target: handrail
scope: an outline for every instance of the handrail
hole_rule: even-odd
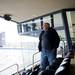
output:
[[[20,72],[25,69],[33,65],[34,64],[31,64],[27,65],[24,69],[20,70]],[[40,61],[40,60],[37,61],[33,63],[36,63]],[[15,72],[14,75],[16,74]]]
[[[32,71],[34,71],[34,56],[39,53],[41,52],[37,52],[33,54],[32,63],[33,64],[32,67]]]
[[[6,69],[1,70],[0,72],[4,71],[10,68],[11,67],[16,65],[17,67],[17,75],[19,75],[18,71],[19,73],[19,65],[18,64],[14,64],[10,66],[5,68]]]

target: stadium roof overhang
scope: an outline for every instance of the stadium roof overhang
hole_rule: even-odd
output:
[[[12,20],[17,21],[15,22],[20,22],[31,19],[35,17],[37,17],[48,13],[56,11],[61,9],[68,8],[75,8],[75,0],[0,0],[0,16],[3,16],[5,14],[11,14]]]

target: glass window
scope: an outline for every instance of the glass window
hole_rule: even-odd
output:
[[[17,26],[18,33],[22,33],[22,25],[20,24],[18,25]]]
[[[26,32],[32,31],[32,21],[28,22],[22,24],[23,26],[23,31]]]
[[[41,29],[41,20],[39,19],[35,19],[37,20],[27,22],[22,24],[23,28],[21,29],[23,30],[22,34],[33,36],[39,36]]]
[[[37,19],[33,22],[36,24],[36,28],[37,30],[41,29],[41,20],[39,19]]]
[[[56,27],[63,26],[63,22],[61,13],[57,13],[59,14],[55,14],[53,15],[54,21],[54,27]]]
[[[65,31],[63,30],[57,30],[57,32],[60,37],[60,42],[59,46],[57,50],[57,57],[64,57],[65,55],[68,51],[68,46],[66,38]]]
[[[28,24],[24,24],[26,25],[23,25],[23,28],[24,32],[28,32]]]
[[[70,35],[73,43],[75,43],[75,11],[68,11],[70,12],[66,12],[67,16],[68,23],[69,27]]]
[[[63,30],[57,30],[57,32],[61,39],[62,38],[66,40],[65,31]]]
[[[65,31],[63,22],[62,15],[61,13],[57,13],[59,14],[55,14],[53,15],[54,21],[54,27],[57,31],[60,37],[66,39]]]
[[[28,32],[31,31],[31,26],[30,25],[32,24],[26,24],[24,25],[23,26],[23,30],[24,32]]]
[[[57,31],[57,32],[60,37],[60,42],[59,46],[57,50],[57,57],[61,57],[59,56],[63,57],[67,51],[66,48],[68,47],[66,37],[64,25],[62,17],[62,14],[60,13],[56,14],[53,15],[54,21],[54,27]]]

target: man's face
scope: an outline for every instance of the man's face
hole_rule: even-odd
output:
[[[46,23],[44,23],[43,28],[43,30],[47,31],[49,27],[50,26]]]

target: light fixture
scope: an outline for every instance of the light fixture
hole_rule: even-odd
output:
[[[3,18],[8,21],[12,20],[11,19],[11,14],[4,14]]]

